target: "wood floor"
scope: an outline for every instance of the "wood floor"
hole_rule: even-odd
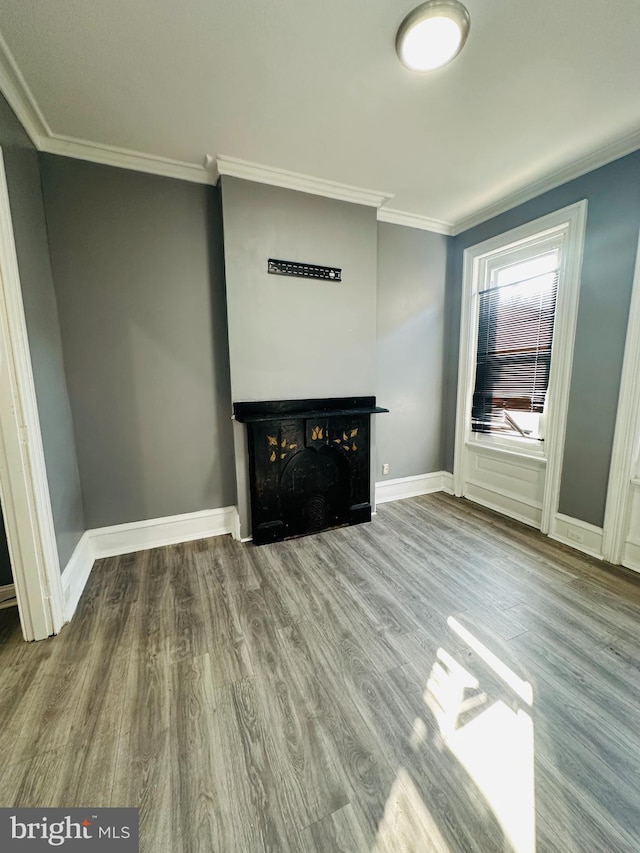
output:
[[[259,548],[222,537],[97,562],[76,617],[57,638],[34,644],[22,643],[15,611],[0,611],[0,806],[137,806],[141,815],[141,850],[155,853],[285,851],[545,851],[603,853],[640,850],[640,576],[607,567],[469,503],[439,494],[380,506],[373,523]]]

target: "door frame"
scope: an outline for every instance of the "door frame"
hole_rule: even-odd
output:
[[[0,146],[0,497],[9,547],[17,602],[24,640],[43,639],[59,631],[64,623],[63,592],[32,368],[28,340],[3,153]]]
[[[640,429],[640,238],[639,234],[623,361],[605,509],[602,544],[602,556],[609,562],[619,565],[622,561],[624,544],[629,520],[631,485],[639,455]]]

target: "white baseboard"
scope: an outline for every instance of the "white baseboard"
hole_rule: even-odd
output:
[[[69,622],[74,614],[89,577],[94,561],[90,540],[90,531],[85,531],[78,543],[69,561],[62,574],[64,621]]]
[[[65,622],[71,621],[89,577],[94,561],[98,559],[220,535],[231,534],[235,539],[239,539],[239,518],[237,508],[233,506],[161,518],[117,525],[85,531],[62,574],[65,608]]]
[[[629,537],[623,544],[623,548],[621,564],[627,568],[640,573],[640,541],[633,537]]]
[[[375,487],[375,500],[377,504],[413,497],[440,491],[447,491],[452,494],[452,475],[442,471],[420,475],[376,482]]]
[[[88,531],[90,537],[92,553],[95,559],[113,556],[205,538],[227,534],[236,536],[239,526],[237,507],[232,506],[167,517],[105,527]]]
[[[454,491],[453,474],[445,471],[441,472],[442,480],[442,490],[446,493],[450,495],[454,495]]]
[[[553,519],[549,537],[570,547],[574,548],[599,559],[603,559],[602,550],[602,544],[603,532],[602,528],[595,526],[581,520],[556,513]]]
[[[3,609],[17,605],[15,587],[13,583],[0,586],[0,609]]]

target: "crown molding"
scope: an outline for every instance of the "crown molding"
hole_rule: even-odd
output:
[[[381,206],[393,198],[393,194],[374,191],[221,155],[217,159],[208,154],[202,165],[157,156],[53,133],[4,39],[0,33],[0,89],[36,148],[42,151],[92,162],[203,184],[215,184],[221,174],[379,208],[377,216],[379,221],[455,236],[561,185],[628,154],[640,148],[640,130],[635,131],[544,177],[528,184],[491,204],[483,207],[452,224],[423,216]]]
[[[394,196],[388,193],[373,191],[286,170],[254,163],[223,155],[218,155],[217,162],[219,174],[322,196],[378,208]]]
[[[94,143],[88,141],[55,134],[51,135],[41,140],[39,147],[41,151],[100,164],[203,184],[214,184],[218,181],[215,173],[200,165],[142,153],[128,149]]]
[[[640,148],[640,129],[629,134],[608,144],[539,180],[533,182],[464,218],[455,223],[453,231],[454,237],[540,195],[631,153]]]
[[[448,236],[454,235],[454,227],[452,223],[435,220],[419,215],[385,207],[378,208],[377,217],[378,221],[414,228]]]
[[[51,131],[13,56],[1,34],[0,35],[0,89],[12,109],[36,148],[40,149],[42,140],[50,135]]]

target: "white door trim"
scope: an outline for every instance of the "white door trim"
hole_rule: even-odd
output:
[[[622,559],[629,512],[630,485],[635,473],[633,469],[640,429],[640,236],[639,239],[629,313],[613,444],[604,518],[602,548],[604,559],[618,565]]]
[[[3,155],[0,149],[0,493],[23,635],[26,640],[42,639],[59,631],[64,622],[61,578],[28,342]]]
[[[466,249],[463,258],[463,276],[454,463],[454,491],[457,496],[463,495],[465,476],[464,466],[465,444],[470,428],[470,418],[476,343],[475,336],[477,301],[472,298],[477,289],[483,261],[489,255],[548,231],[566,229],[567,251],[564,265],[563,280],[559,282],[552,356],[549,395],[551,415],[546,424],[545,452],[547,463],[541,519],[541,532],[548,533],[558,510],[560,482],[566,430],[566,423],[577,315],[587,210],[587,201],[583,200]]]

